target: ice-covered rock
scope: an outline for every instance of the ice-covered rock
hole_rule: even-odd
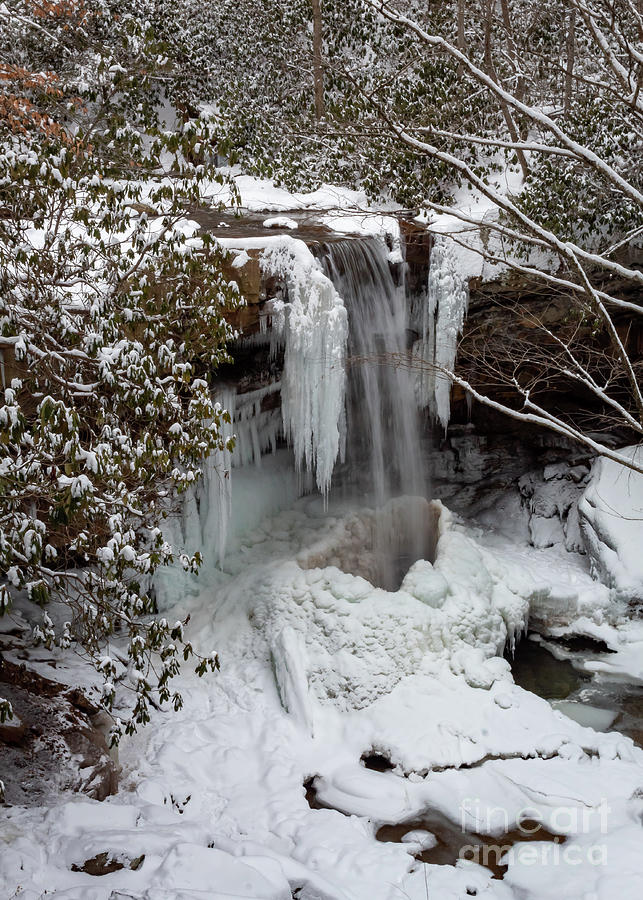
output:
[[[527,473],[519,479],[518,486],[529,516],[528,523],[530,542],[534,547],[541,549],[563,544],[568,551],[584,552],[584,544],[581,537],[578,516],[578,503],[584,487],[581,482],[587,476],[588,467],[571,465],[565,461],[553,464],[547,465],[542,472],[532,471]]]
[[[605,458],[598,458],[593,465],[591,479],[579,504],[580,524],[585,541],[593,574],[623,595],[641,600],[643,596],[643,476],[616,462]],[[643,463],[643,444],[626,448],[620,452]]]

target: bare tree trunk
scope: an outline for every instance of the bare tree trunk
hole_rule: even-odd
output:
[[[502,17],[507,39],[508,54],[514,68],[516,76],[516,86],[515,90],[516,96],[519,100],[523,100],[525,95],[525,80],[524,75],[521,71],[515,42],[510,10],[508,0],[501,0]]]
[[[575,34],[576,10],[573,6],[570,11],[566,48],[566,54],[567,58],[566,67],[565,90],[564,97],[564,113],[567,117],[570,114],[573,85],[573,81],[575,58]]]
[[[314,89],[315,115],[317,121],[321,120],[325,114],[324,89],[324,82],[322,56],[323,41],[322,26],[321,0],[312,0],[313,30],[313,67]]]
[[[491,30],[494,6],[493,0],[487,0],[486,7],[484,52],[485,60],[485,67],[489,76],[496,84],[501,85],[499,77],[494,67],[491,46]],[[509,106],[501,97],[499,100],[502,111],[511,139],[515,143],[520,142],[520,134],[512,115]],[[516,154],[523,173],[523,176],[526,180],[529,174],[529,170],[525,154],[522,150],[517,149]]]
[[[465,0],[458,0],[457,11],[457,47],[462,53],[466,52],[465,19]],[[459,75],[462,75],[463,71],[462,63],[458,68]]]

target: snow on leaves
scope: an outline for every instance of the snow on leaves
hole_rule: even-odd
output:
[[[204,459],[222,447],[222,424],[229,414],[212,403],[211,373],[227,356],[225,344],[234,335],[223,314],[239,300],[222,274],[223,253],[205,236],[197,238],[185,222],[185,208],[198,202],[203,181],[215,179],[209,121],[198,118],[187,120],[174,131],[161,131],[154,115],[160,73],[173,77],[142,17],[124,15],[117,24],[108,2],[75,3],[37,6],[13,0],[1,8],[2,48],[10,62],[0,70],[0,410],[0,565],[9,582],[2,586],[0,612],[7,612],[18,591],[40,606],[61,600],[67,621],[59,625],[45,612],[33,638],[47,645],[77,643],[105,678],[104,704],[110,709],[115,700],[114,682],[125,674],[105,665],[105,641],[121,648],[134,699],[114,728],[114,738],[147,721],[149,701],[182,705],[180,695],[169,688],[181,659],[195,654],[179,629],[156,617],[150,585],[153,571],[175,559],[158,526],[173,507],[169,499],[199,479]],[[196,658],[199,673],[217,667],[216,655]],[[198,553],[181,561],[194,571],[200,564]]]

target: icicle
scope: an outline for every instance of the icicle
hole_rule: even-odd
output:
[[[285,280],[288,292],[288,303],[273,301],[273,334],[284,341],[285,353],[281,392],[284,433],[293,447],[298,468],[304,466],[315,473],[317,486],[324,496],[328,495],[333,469],[341,448],[341,426],[344,407],[347,330],[347,315],[342,300],[304,243],[287,236],[279,236],[266,245],[261,261],[264,271]]]
[[[262,388],[236,396],[236,406],[234,419],[235,449],[232,455],[232,464],[235,468],[255,463],[256,467],[261,467],[261,456],[269,451],[275,453],[278,438],[283,432],[280,409],[262,410],[262,402],[269,394],[278,392],[281,387],[281,382],[274,382]]]
[[[419,403],[428,407],[433,417],[439,420],[444,430],[449,425],[451,382],[444,371],[452,371],[455,361],[458,337],[462,332],[469,301],[468,280],[460,274],[456,243],[445,235],[436,235],[432,249],[428,285],[428,296],[422,326],[422,339],[413,346],[413,356],[419,372],[416,385]]]
[[[225,445],[233,435],[234,429],[233,423],[221,422],[221,430],[224,446],[223,450],[216,449],[208,458],[201,483],[197,487],[198,512],[201,528],[201,547],[206,548],[214,544],[218,563],[222,564],[224,558],[232,506],[232,492],[231,477],[232,455]],[[227,410],[234,422],[235,410],[235,390],[229,387],[224,387],[219,390],[215,403],[219,410]],[[196,511],[192,510],[191,515]]]

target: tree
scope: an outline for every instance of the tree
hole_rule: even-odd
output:
[[[313,44],[313,68],[315,111],[315,116],[318,122],[324,117],[325,111],[323,64],[323,24],[320,0],[312,0]]]
[[[198,656],[184,634],[184,622],[171,623],[156,614],[151,579],[157,567],[172,563],[178,554],[164,539],[161,525],[181,492],[195,483],[210,452],[223,446],[221,423],[229,415],[212,401],[211,384],[213,369],[228,358],[225,345],[234,335],[223,315],[240,301],[223,273],[224,257],[207,236],[191,238],[182,225],[187,209],[200,201],[201,187],[215,178],[211,124],[204,118],[193,118],[176,130],[160,129],[156,113],[160,95],[178,74],[147,24],[146,3],[128,9],[102,0],[69,0],[63,3],[8,0],[0,9],[0,341],[4,403],[0,408],[0,565],[0,614],[7,613],[19,594],[46,609],[34,636],[45,644],[73,642],[103,675],[105,708],[112,709],[117,676],[130,684],[134,697],[129,718],[114,720],[113,739],[149,720],[148,704],[167,701],[179,709],[183,698],[170,688],[181,658],[195,657],[198,674],[218,667],[217,654]],[[180,555],[185,569],[198,570],[200,557]],[[49,613],[55,600],[65,614],[56,626]],[[0,704],[2,717],[12,713],[6,700]]]
[[[216,107],[220,152],[252,174],[272,178],[292,189],[312,189],[325,182],[363,187],[374,199],[386,194],[410,205],[418,202],[432,183],[441,189],[446,171],[443,166],[427,167],[382,128],[371,113],[367,96],[372,89],[383,90],[398,109],[416,110],[428,106],[444,125],[454,105],[446,102],[454,83],[444,78],[444,66],[422,63],[399,41],[393,30],[360,0],[324,0],[314,7],[310,0],[267,0],[259,5],[253,0],[227,0],[214,4],[161,0],[156,7],[155,26],[172,48],[172,55],[181,60],[185,78],[171,88],[180,92],[192,108]],[[451,4],[428,4],[438,21],[449,21]],[[475,114],[476,101],[461,97],[465,116]]]
[[[480,93],[490,114],[496,110],[506,124],[494,131],[448,130],[420,124],[411,117],[402,118],[385,100],[372,101],[372,109],[400,143],[427,160],[440,162],[491,202],[493,214],[484,216],[486,246],[479,249],[489,259],[568,297],[568,320],[551,327],[537,321],[544,347],[535,352],[524,345],[492,363],[493,375],[514,390],[515,402],[498,402],[485,391],[483,377],[477,387],[453,370],[440,372],[478,399],[526,423],[545,426],[639,472],[641,465],[594,435],[573,411],[541,405],[542,381],[555,376],[559,393],[565,383],[578,386],[594,403],[594,423],[607,422],[623,442],[640,441],[643,434],[643,402],[640,353],[637,348],[643,272],[632,261],[632,253],[643,230],[643,181],[639,163],[643,138],[643,101],[639,93],[643,77],[643,19],[631,0],[569,0],[548,6],[549,36],[533,39],[533,5],[514,0],[512,13],[525,28],[523,41],[517,47],[507,5],[503,2],[499,20],[495,5],[483,4],[484,46],[465,48],[442,31],[428,29],[402,12],[405,3],[367,0],[365,5],[399,30],[418,52],[445,62],[469,90]],[[495,187],[485,171],[469,162],[471,147],[480,155],[516,154],[526,176],[522,191],[514,196]],[[478,217],[426,197],[426,208],[457,217],[465,227],[480,229]],[[567,35],[567,64],[545,63],[543,41],[553,38],[563,44]],[[495,64],[496,56],[508,68],[509,85]],[[544,265],[533,262],[534,250],[549,255]]]

